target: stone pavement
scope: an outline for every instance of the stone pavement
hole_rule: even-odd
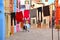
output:
[[[52,30],[50,29],[30,29],[30,31],[28,32],[19,32],[14,34],[14,36],[10,36],[12,37],[5,39],[8,40],[52,40]],[[54,29],[54,33],[53,38],[54,40],[58,40],[58,33],[56,29]]]

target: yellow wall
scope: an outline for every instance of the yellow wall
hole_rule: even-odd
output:
[[[6,38],[10,37],[10,31],[11,23],[11,19],[9,14],[6,14],[5,18],[6,20]]]
[[[4,3],[5,13],[10,13],[9,6],[9,0],[4,0]]]
[[[11,24],[10,19],[11,21],[10,14],[10,10],[9,6],[10,0],[4,0],[4,5],[5,11],[6,15],[5,13],[6,25],[6,38],[10,37],[10,30]]]

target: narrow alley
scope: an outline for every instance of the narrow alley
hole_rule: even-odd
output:
[[[12,37],[5,39],[8,40],[41,40],[39,39],[44,40],[52,40],[52,29],[30,29],[30,31],[28,32],[24,32],[22,31],[17,33],[13,36],[10,36]],[[53,40],[58,40],[58,32],[55,28],[54,30],[53,33],[54,31],[53,36]]]

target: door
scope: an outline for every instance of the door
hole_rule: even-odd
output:
[[[36,28],[36,16],[35,18],[31,18],[31,28]]]

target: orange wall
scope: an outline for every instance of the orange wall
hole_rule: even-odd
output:
[[[59,23],[58,19],[59,21],[60,19],[60,6],[58,4],[58,0],[55,1],[56,11],[56,25],[60,24]]]
[[[58,0],[55,0],[55,7],[58,7]]]

